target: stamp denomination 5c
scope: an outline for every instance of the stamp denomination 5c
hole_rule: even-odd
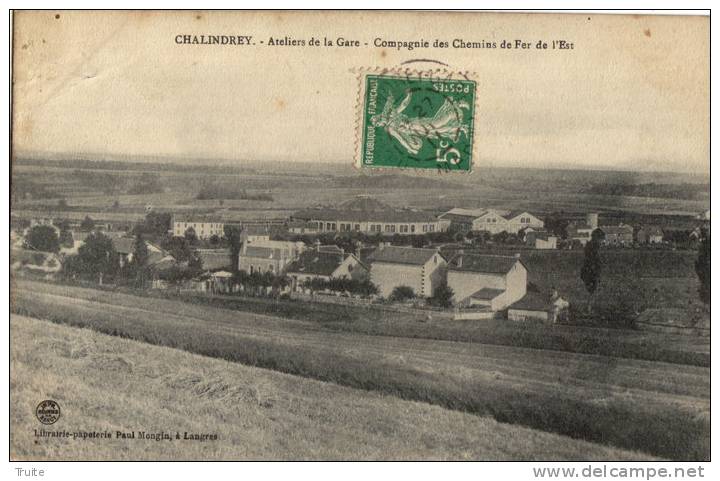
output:
[[[359,138],[361,142],[357,165],[363,168],[404,168],[433,169],[449,171],[470,171],[473,163],[473,135],[476,92],[476,82],[468,79],[416,74],[399,75],[395,74],[366,74],[362,79],[360,105],[361,113]]]

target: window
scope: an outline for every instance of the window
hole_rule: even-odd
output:
[[[434,225],[430,225],[429,228],[429,232],[433,232],[435,231],[435,227]]]
[[[386,224],[385,227],[385,232],[394,233],[396,230],[396,226],[393,224]]]
[[[400,225],[400,232],[403,233],[407,233],[409,230],[408,226],[406,225]]]
[[[354,229],[356,231],[360,231],[360,224],[355,224]]]
[[[326,225],[326,230],[332,230],[332,224],[329,222],[327,222]]]
[[[424,224],[422,228],[423,233],[428,232],[428,225],[426,224]]]
[[[415,231],[415,225],[411,225],[410,228],[410,230],[413,234]]]

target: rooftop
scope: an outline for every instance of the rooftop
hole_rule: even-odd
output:
[[[490,255],[470,254],[462,254],[458,253],[448,264],[449,269],[455,271],[467,271],[497,274],[505,274],[510,271],[517,262],[522,262],[519,257],[511,256]]]
[[[243,225],[241,232],[246,235],[259,236],[261,235],[268,236],[271,234],[271,228],[266,225]]]
[[[122,254],[131,254],[134,250],[135,239],[127,237],[119,237],[117,238],[111,238],[112,245],[117,253]]]
[[[657,235],[662,236],[663,234],[663,229],[658,226],[645,226],[640,228],[640,232],[641,231],[646,235]]]
[[[337,253],[320,252],[313,250],[305,252],[295,261],[288,266],[287,271],[290,272],[316,275],[329,276],[337,269],[344,260],[344,256]]]
[[[600,226],[599,229],[606,234],[633,234],[633,227],[629,225],[618,225],[616,226]]]
[[[242,252],[240,253],[240,257],[249,257],[269,259],[280,259],[282,256],[282,249],[269,247],[264,247],[251,245],[246,248],[244,253]]]
[[[551,308],[551,300],[549,295],[536,292],[527,292],[523,298],[513,304],[508,308],[513,309],[539,311],[545,311]]]
[[[379,262],[405,264],[418,265],[423,265],[436,254],[440,254],[434,249],[428,249],[407,247],[391,246],[384,246],[376,249],[367,259],[371,262]]]
[[[473,299],[480,300],[492,300],[500,295],[506,291],[501,289],[489,288],[483,288],[469,296]]]
[[[172,222],[183,222],[206,223],[223,223],[224,221],[218,216],[214,214],[204,214],[182,213],[172,214]]]
[[[212,271],[226,269],[232,266],[232,259],[229,249],[198,249],[197,251],[202,263],[203,269],[205,270]]]
[[[293,216],[295,220],[299,219],[325,221],[368,222],[384,222],[401,223],[424,222],[434,222],[438,219],[432,214],[427,212],[408,209],[398,209],[383,203],[373,198],[367,197],[356,197],[340,204],[336,207],[317,207],[298,211]]]

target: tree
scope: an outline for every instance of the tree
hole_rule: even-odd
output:
[[[168,233],[171,227],[172,217],[171,213],[150,211],[146,215],[144,222],[137,224],[134,228],[135,233],[139,232],[144,235],[157,236],[162,236]]]
[[[404,286],[398,286],[393,289],[389,298],[392,301],[401,302],[407,300],[413,299],[417,296],[414,291],[411,287],[402,285]]]
[[[447,308],[452,306],[452,300],[454,295],[454,291],[448,286],[446,282],[442,282],[435,290],[433,296],[428,299],[428,304],[433,306]]]
[[[99,283],[102,284],[104,278],[108,276],[112,277],[117,273],[119,266],[117,254],[113,246],[111,239],[99,232],[93,232],[87,236],[84,243],[78,250],[77,256],[71,256],[72,260],[70,260],[68,269],[70,274],[91,278],[97,278]]]
[[[176,261],[181,262],[189,261],[192,251],[187,241],[184,237],[177,236],[173,236],[163,240],[161,243],[161,247],[172,255]]]
[[[69,229],[62,228],[59,235],[59,242],[61,246],[66,247],[73,247],[74,243],[74,239],[72,233]]]
[[[561,211],[562,212],[555,212],[551,213],[546,216],[544,225],[547,230],[561,239],[566,239],[568,234],[567,230],[569,226],[569,220],[565,218],[565,214]]]
[[[197,275],[202,272],[203,266],[201,257],[196,249],[192,249],[188,261],[188,269],[193,275]]]
[[[60,245],[56,231],[53,227],[46,225],[39,225],[30,229],[25,239],[25,248],[40,251],[51,252],[55,253],[59,251]]]
[[[86,215],[86,216],[80,225],[80,230],[84,231],[85,232],[89,232],[93,230],[95,226],[95,223],[93,219]]]
[[[580,272],[580,276],[587,290],[591,297],[596,291],[599,284],[602,264],[600,256],[600,239],[596,236],[594,236],[586,245],[584,251],[584,262]],[[590,310],[591,302],[589,299],[588,304],[588,313]]]
[[[195,229],[191,227],[188,227],[184,233],[184,236],[188,243],[188,244],[192,245],[196,245],[198,242],[198,238]]]
[[[148,263],[149,255],[147,245],[140,233],[137,233],[135,239],[133,249],[133,255],[131,263],[129,265],[129,273],[135,280],[137,287],[144,287],[146,278],[148,277]]]
[[[138,233],[135,238],[133,254],[132,264],[137,267],[146,267],[148,261],[149,255],[147,245],[142,236],[142,234]]]
[[[239,255],[242,247],[241,234],[241,229],[239,226],[231,225],[224,225],[224,235],[230,246],[232,268],[232,272],[236,273],[238,271],[239,263]]]
[[[698,290],[700,299],[705,305],[710,305],[711,297],[711,284],[710,280],[711,274],[710,251],[711,247],[710,238],[710,233],[703,228],[703,231],[698,249],[698,257],[695,263],[695,269],[699,279],[700,283]]]

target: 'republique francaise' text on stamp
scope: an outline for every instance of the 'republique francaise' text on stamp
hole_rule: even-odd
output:
[[[447,171],[470,171],[473,163],[473,136],[476,84],[474,80],[425,76],[369,75],[363,77],[361,105],[361,122],[362,136],[358,165],[363,168],[402,168],[431,169]]]

